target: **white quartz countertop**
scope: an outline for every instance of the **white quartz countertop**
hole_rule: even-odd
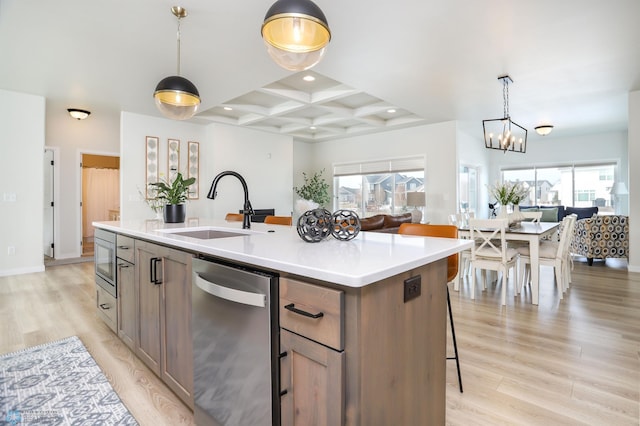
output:
[[[442,238],[430,238],[371,232],[361,232],[351,241],[341,241],[331,236],[318,243],[307,243],[300,238],[295,226],[271,225],[252,223],[250,230],[242,230],[242,222],[227,222],[223,220],[199,219],[189,219],[183,224],[167,224],[157,220],[94,222],[94,227],[194,252],[252,265],[352,287],[361,287],[443,258],[471,247],[471,241]],[[177,235],[173,232],[207,229],[243,233],[239,236],[213,239],[201,239]]]

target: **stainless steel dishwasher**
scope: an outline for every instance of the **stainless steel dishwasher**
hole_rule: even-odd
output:
[[[192,322],[194,369],[194,418],[197,426],[268,425],[280,425],[278,290],[278,277],[272,274],[222,263],[209,259],[193,259],[192,309]]]

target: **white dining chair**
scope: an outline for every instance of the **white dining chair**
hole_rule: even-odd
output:
[[[520,213],[524,219],[525,220],[535,223],[539,223],[542,216],[542,212],[526,211],[521,211]]]
[[[508,226],[508,219],[469,219],[469,225],[470,237],[475,243],[471,249],[471,298],[475,300],[476,269],[480,269],[485,271],[495,271],[499,274],[502,273],[502,278],[501,301],[502,305],[506,305],[506,289],[508,284],[509,272],[512,269],[514,276],[514,282],[517,290],[518,281],[517,266],[518,252],[514,249],[508,247],[505,237],[505,233]],[[486,289],[486,272],[483,274],[483,289]]]
[[[470,267],[471,251],[468,249],[460,252],[459,263],[459,271],[455,278],[453,282],[454,291],[459,291],[460,285],[460,281],[461,277],[468,276],[470,275]],[[468,224],[468,220],[469,216],[464,216],[467,214],[460,213],[455,214],[450,214],[448,217],[448,221],[450,225],[454,225],[459,228],[464,227]]]
[[[563,295],[569,287],[570,277],[569,243],[573,233],[573,227],[575,223],[575,218],[567,215],[563,220],[561,225],[559,241],[544,241],[540,243],[539,250],[539,265],[544,265],[554,267],[554,275],[559,296],[563,300]],[[520,268],[522,272],[522,283],[518,285],[517,293],[520,294],[524,286],[530,282],[530,251],[528,246],[517,247],[519,255]]]

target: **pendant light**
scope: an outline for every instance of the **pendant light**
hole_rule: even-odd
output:
[[[179,6],[173,6],[170,11],[178,18],[177,47],[177,75],[167,77],[160,81],[155,90],[154,95],[156,106],[165,117],[177,120],[185,120],[191,118],[196,112],[200,104],[200,98],[199,93],[195,85],[185,78],[180,76],[180,20],[187,16],[187,10]]]
[[[483,120],[483,128],[485,147],[489,149],[494,149],[501,150],[505,153],[508,151],[522,153],[526,153],[527,138],[528,130],[512,120],[509,111],[509,90],[508,92],[509,83],[513,83],[512,79],[507,75],[497,77],[503,83],[503,103],[504,113],[502,118],[490,119]]]
[[[325,49],[331,38],[331,33],[325,16],[320,8],[312,0],[277,0],[266,13],[261,33],[269,54],[274,61],[283,68],[294,71],[300,71],[308,69],[317,64],[323,57]]]

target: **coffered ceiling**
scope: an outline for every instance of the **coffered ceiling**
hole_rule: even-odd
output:
[[[327,17],[333,35],[323,60],[312,70],[317,80],[310,84],[299,79],[302,75],[279,68],[269,57],[259,34],[264,14],[274,0],[215,1],[205,0],[92,0],[0,0],[0,88],[46,97],[48,111],[73,107],[92,110],[90,120],[107,114],[115,116],[121,111],[160,116],[151,97],[157,82],[176,71],[176,20],[169,10],[178,3],[190,12],[182,22],[182,74],[197,86],[203,99],[199,114],[190,121],[198,123],[222,122],[289,135],[300,140],[315,142],[422,123],[429,124],[454,120],[469,123],[481,139],[481,120],[500,117],[503,109],[499,76],[509,74],[514,81],[510,86],[510,111],[514,121],[531,130],[539,124],[554,124],[552,137],[627,129],[627,93],[640,89],[640,24],[640,0],[535,0],[403,0],[381,4],[366,0],[315,0]]]
[[[289,76],[202,112],[197,117],[217,122],[241,126],[291,136],[300,140],[319,141],[404,127],[425,122],[422,118],[402,108],[312,71],[305,71]]]

